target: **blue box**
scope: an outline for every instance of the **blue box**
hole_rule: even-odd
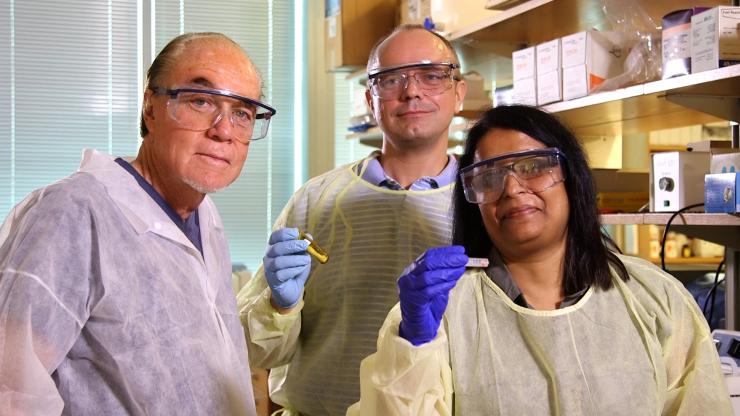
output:
[[[740,191],[740,175],[735,171],[734,173],[729,173],[709,174],[705,175],[705,212],[710,213],[740,213],[740,198],[737,196]]]

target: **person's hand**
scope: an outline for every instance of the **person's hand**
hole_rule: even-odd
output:
[[[415,260],[404,272],[398,281],[400,303],[402,318],[399,329],[399,335],[416,346],[426,343],[435,338],[443,315],[447,305],[449,292],[455,285],[464,272],[468,259],[462,246],[448,246],[429,249]]]
[[[269,246],[263,259],[263,265],[266,279],[272,293],[272,300],[278,307],[286,309],[293,307],[301,299],[305,283],[309,275],[311,264],[311,258],[306,252],[309,242],[302,240],[296,240],[299,234],[298,228],[283,228],[273,232],[269,239]]]

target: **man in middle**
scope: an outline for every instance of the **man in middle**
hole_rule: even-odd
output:
[[[285,415],[344,415],[348,406],[359,400],[359,366],[362,359],[375,351],[378,331],[387,313],[398,300],[396,281],[405,267],[429,247],[449,244],[451,240],[450,205],[457,166],[456,158],[447,155],[449,125],[455,112],[462,104],[466,90],[465,82],[461,79],[457,55],[448,40],[419,26],[406,25],[399,27],[375,46],[368,60],[368,89],[366,96],[383,135],[383,148],[365,158],[312,179],[294,194],[275,223],[263,265],[237,297],[252,366],[270,369],[270,398],[285,408]],[[312,260],[306,251],[308,243],[299,238],[299,230],[309,233],[330,255],[325,265]]]

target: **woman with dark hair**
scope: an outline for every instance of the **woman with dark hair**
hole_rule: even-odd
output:
[[[729,398],[709,329],[694,300],[680,282],[647,261],[614,253],[600,229],[591,174],[583,151],[575,136],[550,114],[529,106],[503,106],[488,110],[469,132],[454,196],[453,246],[429,249],[404,271],[398,282],[400,303],[391,311],[380,333],[377,352],[363,361],[361,368],[361,399],[348,413],[422,415],[440,414],[477,415],[661,415],[732,414]],[[465,269],[470,256],[488,259],[488,267]]]

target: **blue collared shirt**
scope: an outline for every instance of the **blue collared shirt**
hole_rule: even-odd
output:
[[[146,181],[130,163],[121,158],[116,158],[115,161],[134,177],[143,190],[155,201],[193,244],[203,255],[203,253],[198,215],[197,208],[187,219],[183,220],[176,212],[162,197],[153,187],[150,183]]]
[[[415,191],[437,189],[455,182],[458,164],[456,157],[449,155],[446,167],[435,177],[425,176],[421,177],[414,181],[408,189]],[[370,158],[366,159],[367,166],[362,175],[362,179],[374,185],[393,190],[406,190],[396,180],[387,175],[377,158],[380,152],[375,152]],[[356,173],[360,173],[363,167],[361,162],[356,168]]]

